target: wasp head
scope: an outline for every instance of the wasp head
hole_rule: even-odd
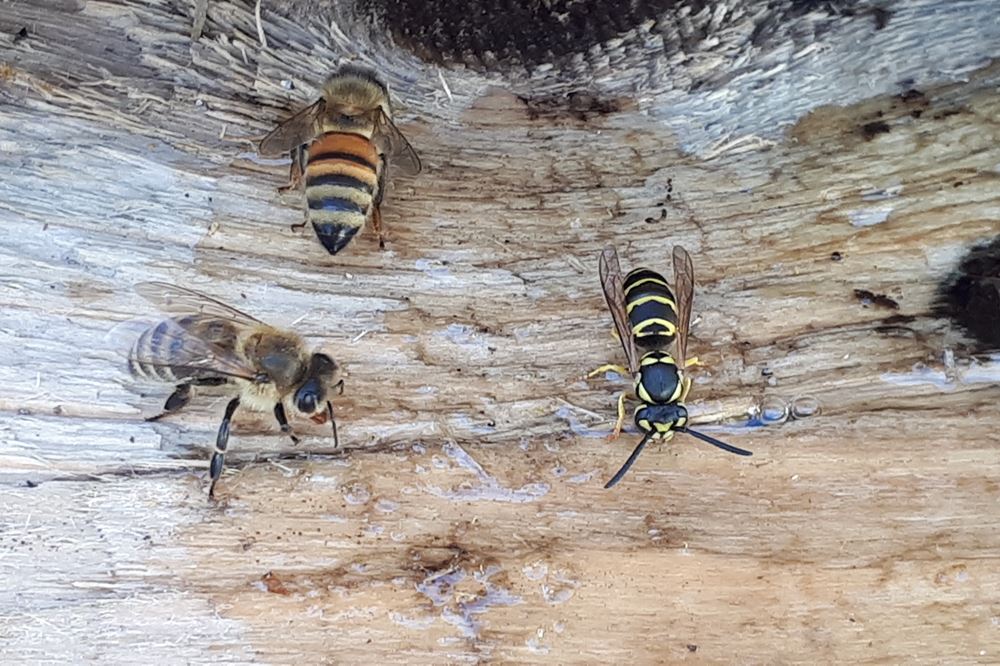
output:
[[[643,404],[635,411],[635,423],[638,428],[645,433],[653,433],[653,439],[669,439],[672,435],[674,429],[685,427],[687,423],[688,413],[684,406],[675,402],[667,404]]]

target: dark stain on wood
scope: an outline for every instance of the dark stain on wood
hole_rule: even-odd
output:
[[[899,308],[898,302],[891,298],[885,294],[878,294],[866,289],[854,289],[854,295],[864,307],[872,306],[895,310]]]
[[[936,314],[946,317],[963,330],[976,342],[975,349],[982,352],[1000,349],[1000,235],[990,241],[974,246],[962,259],[954,272],[939,287],[934,309]]]
[[[861,133],[865,140],[869,141],[880,134],[890,133],[891,129],[889,124],[884,121],[879,120],[863,124],[860,128]]]
[[[288,596],[290,592],[285,586],[281,579],[270,570],[261,577],[261,581],[269,593]]]
[[[881,7],[874,7],[871,12],[875,23],[876,30],[882,30],[888,25],[893,12]]]

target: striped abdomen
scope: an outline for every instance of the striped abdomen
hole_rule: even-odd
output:
[[[627,312],[636,346],[646,349],[664,349],[670,345],[675,336],[677,328],[677,312],[674,297],[663,276],[649,269],[640,268],[629,272],[624,281],[624,293]]]
[[[377,201],[381,160],[371,140],[357,134],[330,131],[309,144],[305,169],[305,191],[308,209],[308,217],[319,239],[330,254],[335,254],[344,248],[368,220]]]
[[[176,383],[194,377],[210,376],[211,357],[217,353],[232,354],[236,343],[238,331],[232,323],[210,316],[193,315],[176,319],[165,319],[143,332],[135,342],[129,355],[128,366],[133,376],[149,380]]]

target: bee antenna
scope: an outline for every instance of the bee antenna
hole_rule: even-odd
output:
[[[612,478],[605,484],[604,488],[608,489],[616,485],[630,468],[638,457],[646,445],[651,439],[653,435],[653,431],[649,431],[638,444],[624,464]]]
[[[327,412],[332,426],[334,442],[334,448],[339,448],[339,441],[337,431],[337,427],[334,415],[333,407],[331,401],[327,401]]]
[[[751,456],[753,452],[730,445],[715,438],[700,432],[684,427],[676,428],[675,426],[674,430],[686,433],[698,439],[728,452],[743,456]]]

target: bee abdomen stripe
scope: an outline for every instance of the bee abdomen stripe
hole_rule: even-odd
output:
[[[367,212],[367,208],[347,199],[335,197],[324,198],[308,201],[308,206],[310,210],[321,210],[333,212],[346,212],[364,214]]]
[[[339,161],[327,161],[322,163],[308,165],[306,169],[306,177],[307,181],[326,175],[337,175],[348,176],[366,182],[374,192],[378,182],[378,174],[368,166],[362,166],[351,162]],[[339,186],[328,186],[329,189],[334,189]],[[363,190],[354,190],[358,192],[363,192]]]
[[[328,161],[344,161],[349,162],[370,168],[372,171],[376,171],[376,165],[371,162],[363,156],[341,151],[331,151],[309,156],[309,164],[312,165]]]
[[[340,174],[331,174],[327,173],[318,175],[310,178],[307,174],[306,187],[337,186],[362,190],[369,194],[373,191],[372,185],[352,176]]]

